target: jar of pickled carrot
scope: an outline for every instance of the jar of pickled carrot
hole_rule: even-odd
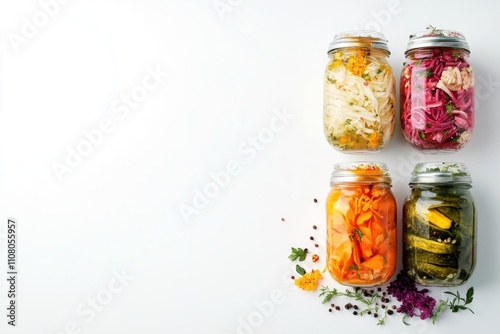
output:
[[[470,50],[464,36],[460,32],[433,29],[411,35],[406,50],[406,61],[401,73],[400,86],[400,122],[403,135],[407,141],[415,148],[429,152],[436,151],[456,151],[462,148],[470,139],[474,126],[474,81],[473,70],[468,60]]]
[[[334,279],[341,284],[355,286],[371,286],[383,284],[389,280],[395,271],[397,260],[396,202],[391,189],[391,180],[386,165],[382,163],[365,162],[336,163],[331,178],[331,189],[326,201],[327,231],[327,268]]]
[[[328,50],[329,59],[324,74],[324,94],[323,121],[324,133],[328,142],[337,150],[348,153],[367,152],[372,152],[380,150],[387,145],[393,134],[395,125],[395,109],[396,83],[392,68],[387,61],[390,54],[386,39],[383,34],[373,31],[349,31],[336,35],[330,44]]]
[[[410,184],[411,192],[404,202],[403,209],[403,268],[413,280],[420,285],[435,286],[456,286],[465,283],[471,275],[475,265],[476,243],[476,210],[474,200],[470,192],[471,184],[471,176],[464,163],[440,163],[431,162],[417,164],[412,174]]]

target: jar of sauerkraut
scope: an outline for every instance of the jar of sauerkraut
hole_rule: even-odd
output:
[[[463,35],[455,31],[432,29],[411,35],[406,50],[406,61],[401,74],[400,87],[400,106],[401,128],[405,139],[415,148],[429,152],[436,151],[456,151],[462,148],[470,139],[474,125],[474,81],[473,70],[468,61],[469,53],[469,47]]]
[[[334,279],[341,284],[355,286],[371,286],[383,284],[389,280],[395,271],[397,260],[397,241],[396,202],[391,189],[391,180],[385,164],[372,162],[352,162],[335,164],[331,179],[331,189],[326,201],[327,231],[327,268]]]
[[[475,266],[476,248],[476,210],[474,200],[470,192],[471,184],[471,176],[464,163],[419,163],[413,171],[410,183],[411,192],[405,200],[403,207],[403,266],[408,275],[418,284],[430,286],[456,286],[465,283],[470,277]]]
[[[324,132],[327,140],[337,150],[347,152],[364,152],[377,151],[385,147],[393,135],[395,123],[395,97],[396,81],[388,60],[390,54],[386,40],[383,34],[373,31],[350,31],[336,35],[330,44],[328,50],[329,60],[324,75],[324,101],[323,118]]]

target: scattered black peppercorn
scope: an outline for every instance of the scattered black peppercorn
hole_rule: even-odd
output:
[[[332,309],[330,307],[329,312],[332,312]]]
[[[315,202],[313,203],[315,203],[319,202],[318,201],[315,197],[313,201]]]
[[[394,312],[392,310],[388,310],[387,313],[388,315],[392,315]]]
[[[381,307],[383,309],[385,309],[386,305],[385,307],[385,304],[382,304]]]
[[[310,240],[314,240],[314,237],[312,236],[310,236]]]
[[[335,307],[336,310],[340,310],[340,307],[338,306]]]
[[[295,276],[292,275],[291,278],[293,281],[295,278]]]
[[[283,218],[281,218],[281,221],[285,221],[285,219]]]
[[[313,245],[316,247],[319,247],[319,245],[317,244]]]
[[[317,226],[315,225],[312,226],[313,229],[317,229]]]
[[[373,316],[376,318],[378,317],[378,314],[376,313],[375,312]]]
[[[353,315],[358,315],[358,313],[359,312],[355,311],[354,310]]]
[[[358,306],[356,305],[355,305],[352,307],[356,310],[358,310]]]
[[[372,313],[370,310],[366,313],[369,315],[373,314]]]

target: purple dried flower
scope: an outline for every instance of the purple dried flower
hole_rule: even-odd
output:
[[[436,304],[436,300],[430,296],[425,295],[430,290],[426,289],[418,290],[415,284],[405,272],[401,271],[397,276],[396,280],[391,282],[387,290],[393,296],[401,303],[400,307],[396,310],[400,313],[404,313],[411,317],[415,315],[414,311],[416,307],[420,311],[419,315],[421,319],[426,319],[430,317]]]
[[[421,295],[421,299],[419,302],[416,306],[420,311],[420,318],[423,320],[428,318],[431,317],[434,308],[436,304],[436,300],[433,298],[434,297]]]

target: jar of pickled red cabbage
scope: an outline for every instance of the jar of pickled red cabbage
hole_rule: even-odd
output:
[[[324,74],[324,100],[323,117],[324,133],[328,142],[337,150],[349,153],[366,152],[372,152],[380,150],[387,145],[393,134],[395,125],[395,101],[396,83],[392,69],[388,62],[388,58],[390,54],[386,39],[383,34],[373,31],[350,31],[336,35],[330,44],[328,50],[329,59]]]
[[[403,263],[404,269],[413,280],[420,285],[433,286],[456,286],[465,283],[470,277],[475,266],[476,248],[476,210],[473,198],[470,192],[471,184],[471,176],[465,165],[461,163],[422,163],[415,166],[410,182],[411,192],[405,200],[403,207]]]
[[[464,36],[460,32],[435,29],[411,35],[406,50],[406,61],[401,73],[400,86],[400,107],[401,127],[404,137],[413,147],[430,152],[435,151],[456,151],[462,148],[470,139],[474,126],[474,81],[473,70],[468,61],[469,53],[469,47]]]
[[[383,284],[389,280],[395,271],[397,260],[396,202],[391,189],[391,180],[385,164],[369,162],[336,163],[331,178],[331,188],[326,201],[327,231],[327,268],[332,277],[341,284],[353,286],[371,286]]]

